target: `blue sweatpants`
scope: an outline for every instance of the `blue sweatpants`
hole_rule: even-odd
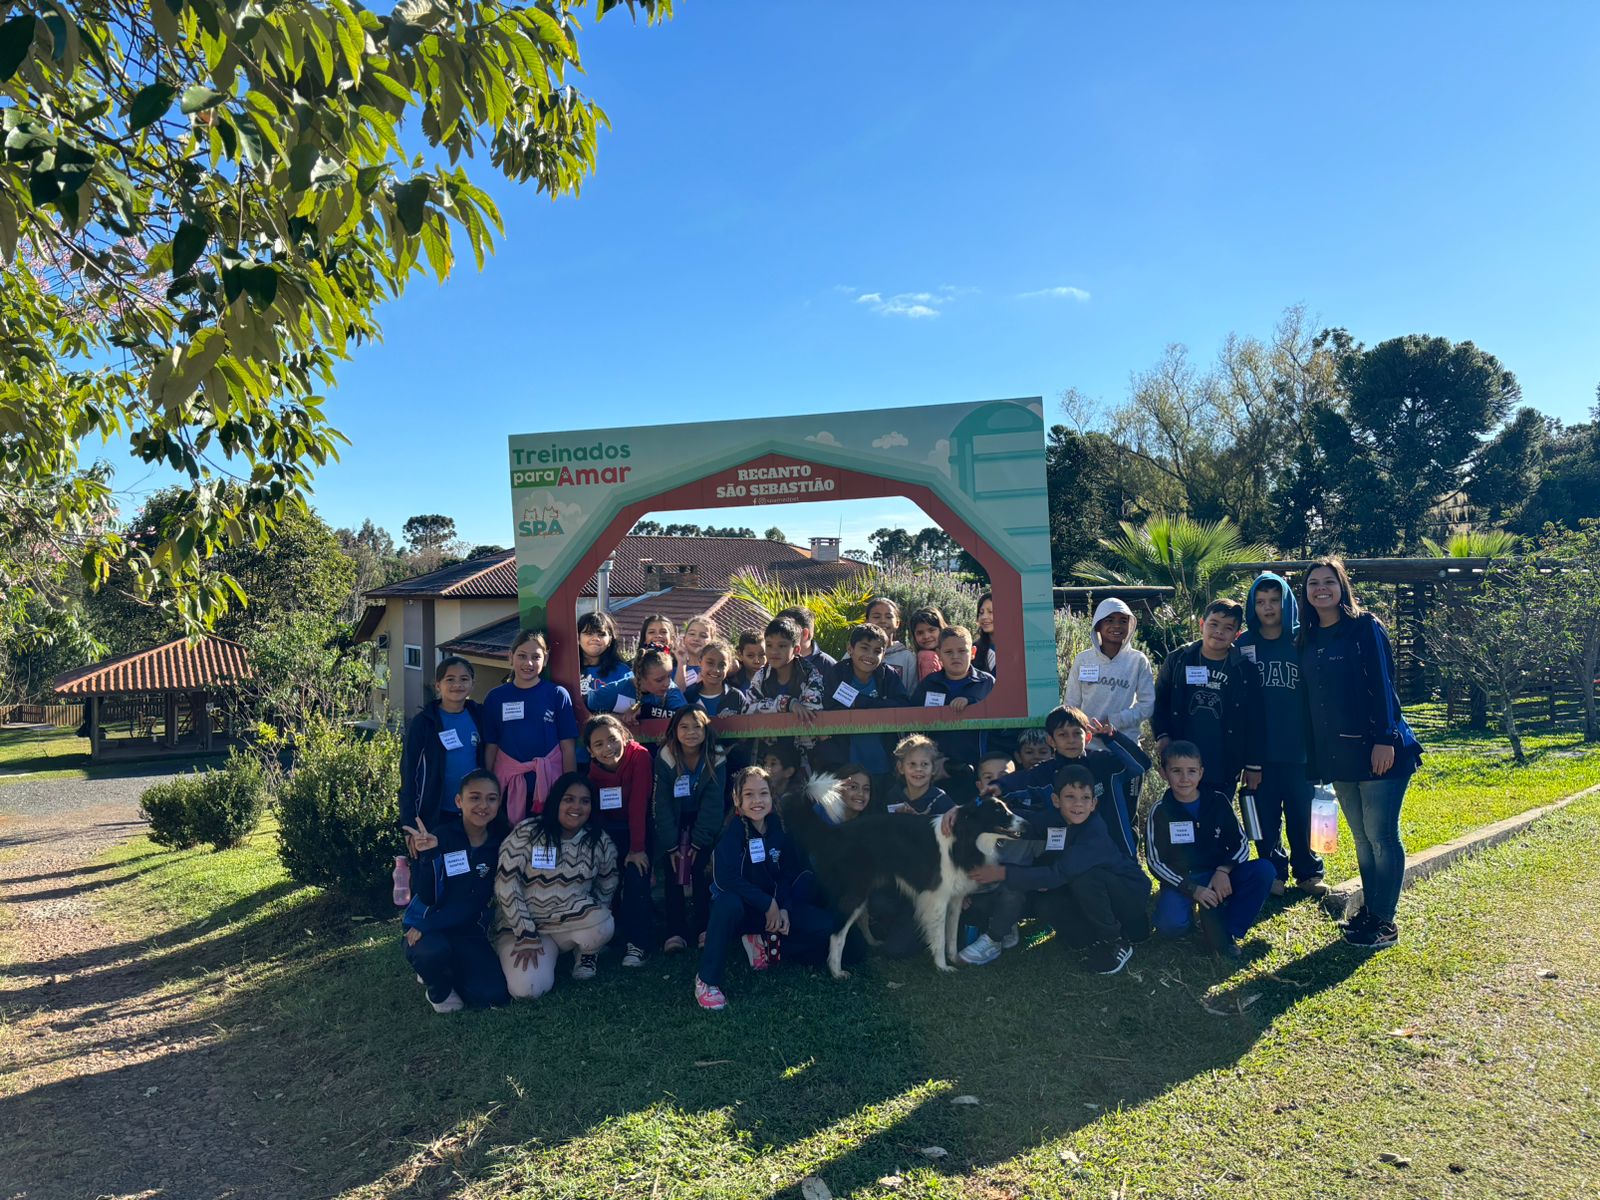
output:
[[[756,910],[737,895],[721,893],[712,898],[704,948],[701,952],[698,971],[699,978],[708,985],[721,987],[728,953],[736,938],[744,934],[764,932],[767,910]],[[789,908],[790,932],[782,938],[781,953],[785,961],[820,962],[825,958],[827,943],[835,924],[832,914],[822,908],[802,903],[792,903]]]
[[[423,933],[414,945],[403,942],[406,957],[413,970],[422,977],[431,1002],[441,1002],[455,991],[468,1007],[491,1007],[509,1003],[506,981],[498,958],[483,929],[474,925],[466,928]]]
[[[1214,912],[1226,932],[1235,939],[1242,938],[1255,922],[1270,892],[1275,875],[1271,862],[1261,859],[1253,859],[1247,862],[1235,864],[1231,872],[1232,893]],[[1196,902],[1177,888],[1162,882],[1156,902],[1155,917],[1156,930],[1161,936],[1171,938],[1185,935],[1192,926]],[[1191,874],[1190,881],[1203,886],[1209,883],[1212,871]]]

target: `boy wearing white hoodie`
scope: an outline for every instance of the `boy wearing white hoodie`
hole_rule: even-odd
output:
[[[1075,655],[1062,703],[1079,709],[1092,718],[1106,722],[1138,739],[1140,724],[1151,717],[1155,701],[1154,676],[1147,656],[1131,646],[1136,620],[1129,606],[1118,598],[1107,598],[1098,605],[1093,615],[1092,647]]]

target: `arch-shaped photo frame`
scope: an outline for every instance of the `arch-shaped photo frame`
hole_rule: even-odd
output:
[[[634,428],[513,435],[509,442],[520,616],[524,626],[548,631],[552,678],[575,681],[580,673],[575,631],[579,594],[636,521],[651,513],[691,509],[760,507],[773,504],[897,497],[912,500],[987,571],[999,628],[1021,634],[998,639],[995,689],[972,716],[936,708],[822,712],[813,727],[816,731],[1008,726],[1041,718],[1060,701],[1055,646],[1042,400],[1026,399]],[[795,731],[792,716],[764,715],[720,719],[718,731],[734,737]]]

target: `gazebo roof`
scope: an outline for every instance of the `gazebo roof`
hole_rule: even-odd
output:
[[[247,649],[238,642],[207,634],[192,642],[183,637],[147,650],[124,655],[70,671],[56,677],[53,686],[57,695],[80,696],[138,693],[192,691],[252,679],[255,675]]]

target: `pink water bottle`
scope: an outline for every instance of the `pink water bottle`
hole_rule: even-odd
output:
[[[393,887],[393,902],[398,907],[404,907],[409,904],[411,897],[411,876],[409,858],[405,855],[395,855],[392,875]]]
[[[690,831],[686,829],[680,833],[678,866],[676,873],[676,881],[679,887],[686,887],[692,878],[691,869],[691,844]]]

